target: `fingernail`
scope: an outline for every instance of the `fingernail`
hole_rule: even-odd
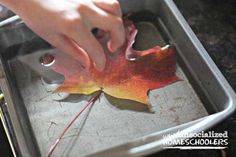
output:
[[[99,71],[103,71],[104,70],[104,66],[97,64],[94,63],[95,68]]]
[[[109,51],[114,52],[116,49],[115,50],[113,45],[112,47],[112,41],[109,41],[107,45],[109,50]]]
[[[100,59],[99,60],[98,59],[96,63],[96,67],[99,71],[103,71],[105,67],[105,60],[101,59]]]

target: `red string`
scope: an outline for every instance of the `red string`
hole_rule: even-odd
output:
[[[81,114],[88,106],[96,100],[101,93],[101,91],[99,92],[88,101],[87,103],[77,114],[69,124],[64,130],[59,137],[51,147],[48,152],[47,155],[47,157],[50,157],[53,152],[58,144],[59,144],[60,140],[62,139],[64,135],[67,131],[72,125]]]

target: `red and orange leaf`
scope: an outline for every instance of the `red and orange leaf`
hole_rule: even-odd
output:
[[[110,53],[107,48],[106,44],[109,37],[107,33],[100,31],[97,36],[98,39],[106,51],[107,62],[104,71],[101,72],[97,70],[92,66],[89,70],[85,70],[75,59],[63,53],[58,53],[55,57],[56,61],[53,66],[53,69],[65,77],[64,83],[57,89],[57,92],[75,93],[82,94],[90,94],[96,91],[103,90],[107,94],[120,99],[127,99],[146,104],[148,104],[148,90],[157,89],[165,86],[178,80],[178,78],[175,73],[176,71],[176,67],[175,50],[171,48],[167,48],[163,50],[158,46],[144,51],[137,51],[132,48],[137,31],[134,25],[130,21],[125,21],[125,25],[127,37],[126,42],[122,48],[117,53]]]

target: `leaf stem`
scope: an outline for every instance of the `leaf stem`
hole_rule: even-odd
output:
[[[68,125],[63,131],[59,137],[54,143],[49,150],[47,154],[47,157],[50,157],[53,152],[59,143],[60,141],[68,130],[77,119],[86,108],[91,104],[99,97],[102,92],[103,91],[100,91],[90,99],[87,103],[76,115]]]

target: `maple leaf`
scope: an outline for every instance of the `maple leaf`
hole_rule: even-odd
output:
[[[138,102],[145,104],[148,104],[148,90],[157,89],[165,86],[178,80],[178,78],[175,73],[176,71],[176,65],[175,50],[171,48],[162,49],[158,46],[152,48],[144,51],[137,51],[132,48],[137,32],[137,30],[132,22],[126,20],[124,23],[126,31],[126,42],[118,52],[114,53],[110,53],[106,45],[109,38],[109,34],[102,31],[99,31],[96,36],[105,49],[107,60],[104,71],[101,72],[95,69],[92,65],[89,70],[85,70],[78,61],[67,55],[59,52],[55,56],[55,62],[52,67],[57,72],[65,76],[63,84],[55,91],[77,94],[90,94],[95,92],[101,90],[107,94],[116,98],[132,100]]]

